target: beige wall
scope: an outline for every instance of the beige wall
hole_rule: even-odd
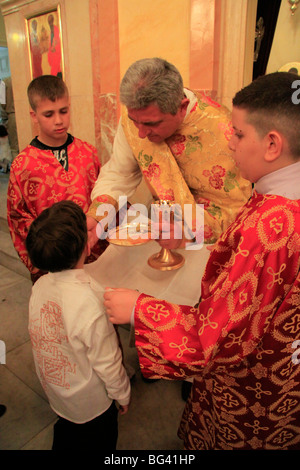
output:
[[[289,2],[282,1],[277,22],[274,38],[267,68],[267,73],[271,73],[276,71],[286,64],[292,62],[296,62],[300,63],[300,5],[292,16],[291,12]]]
[[[120,54],[120,75],[123,76],[129,66],[136,60],[147,57],[161,57],[171,62],[178,68],[182,75],[186,86],[189,86],[189,76],[190,64],[189,60],[190,42],[190,18],[191,4],[190,0],[174,0],[170,1],[162,0],[118,0],[119,24]]]
[[[217,100],[231,109],[232,98],[239,89],[251,82],[252,78],[256,12],[257,0],[216,0],[218,7],[218,13],[220,25],[220,39],[219,62],[220,60],[217,88]]]
[[[182,73],[185,85],[195,89],[204,89],[214,93],[220,101],[230,107],[232,96],[248,81],[251,70],[253,53],[256,0],[137,0],[10,0],[0,0],[0,4],[5,22],[11,69],[20,149],[24,148],[35,134],[30,121],[26,90],[31,79],[29,62],[28,41],[26,34],[26,19],[60,5],[65,69],[64,77],[70,91],[71,101],[71,133],[95,145],[103,164],[110,156],[119,113],[118,93],[120,80],[130,64],[137,59],[148,56],[161,56],[174,63]]]

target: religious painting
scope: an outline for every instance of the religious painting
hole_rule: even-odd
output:
[[[44,12],[26,19],[26,25],[28,42],[31,80],[42,75],[53,75],[64,78],[64,66],[62,40],[61,25],[60,8],[58,4],[56,9]]]

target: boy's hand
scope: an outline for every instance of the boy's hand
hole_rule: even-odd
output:
[[[117,288],[116,289],[106,288],[104,295],[104,305],[110,321],[115,324],[125,324],[130,323],[132,313],[135,306],[136,301],[140,294],[137,290]]]

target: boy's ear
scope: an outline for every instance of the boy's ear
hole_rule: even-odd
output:
[[[283,147],[283,136],[278,132],[274,130],[272,130],[266,135],[266,139],[267,147],[265,155],[265,160],[269,162],[275,161],[278,157],[279,158],[282,153]]]
[[[30,111],[30,115],[32,119],[36,124],[37,122],[36,114],[32,109]]]

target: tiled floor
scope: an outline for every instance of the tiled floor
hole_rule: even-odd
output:
[[[28,303],[31,290],[31,282],[26,271],[18,260],[7,232],[6,221],[6,202],[7,176],[0,175],[0,286],[0,340],[6,344],[6,364],[0,364],[0,404],[6,405],[7,411],[0,419],[0,450],[51,450],[53,425],[56,417],[49,405],[35,373],[27,327]],[[119,433],[118,450],[175,450],[182,449],[182,443],[177,436],[177,429],[184,406],[184,402],[181,397],[181,383],[161,380],[147,385],[141,378],[136,350],[129,346],[129,331],[124,327],[119,328],[124,350],[125,360],[137,371],[132,383],[132,400],[129,412],[119,418]]]

